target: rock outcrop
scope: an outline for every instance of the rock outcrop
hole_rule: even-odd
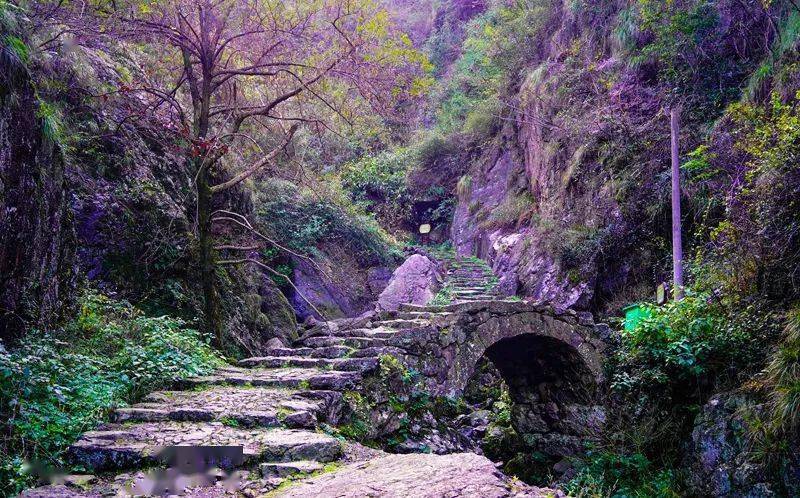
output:
[[[396,311],[403,303],[426,304],[433,298],[440,285],[441,279],[437,266],[431,259],[420,254],[413,254],[402,265],[395,270],[388,285],[378,298],[378,308],[382,310],[389,310]]]
[[[758,458],[748,438],[748,432],[761,407],[742,393],[723,393],[714,396],[704,405],[695,422],[685,464],[690,470],[687,481],[693,494],[697,496],[710,496],[726,498],[757,497],[797,496],[800,491],[800,462],[793,456],[781,470],[770,469],[767,463],[768,458]],[[798,455],[796,447],[787,452],[792,455]],[[782,484],[785,489],[777,489],[775,484]],[[795,445],[790,441],[785,442],[789,445]]]
[[[444,456],[421,454],[388,456],[346,466],[334,473],[326,474],[300,482],[279,496],[287,498],[304,498],[308,497],[329,498],[395,497],[422,498],[470,498],[474,497],[489,498],[527,497],[532,498],[557,498],[565,496],[559,492],[531,487],[519,482],[513,482],[497,471],[495,465],[484,457],[469,452]]]
[[[19,338],[28,328],[45,328],[58,319],[65,302],[69,301],[75,280],[75,229],[69,207],[67,168],[61,149],[53,138],[45,136],[35,88],[27,72],[13,65],[13,57],[0,57],[0,174],[0,339],[11,340]]]

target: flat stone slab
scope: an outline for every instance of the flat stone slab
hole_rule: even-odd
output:
[[[266,387],[278,387],[307,389],[342,390],[353,389],[362,378],[360,373],[356,371],[327,371],[311,368],[286,368],[276,369],[228,367],[217,371],[212,375],[187,379],[184,383],[190,386],[223,385],[246,385]]]
[[[312,336],[299,341],[305,345],[314,348],[321,348],[339,346],[343,346],[355,348],[370,347],[378,347],[386,344],[387,339],[383,338],[369,337],[354,337],[332,336]]]
[[[199,450],[167,450],[187,453],[186,459],[199,459],[200,450],[210,455],[206,459],[215,466],[232,468],[257,461],[317,460],[323,462],[333,461],[341,455],[341,443],[336,439],[326,435],[304,430],[266,429],[246,429],[227,426],[218,422],[205,423],[171,422],[149,422],[131,425],[109,424],[100,430],[87,432],[69,449],[69,456],[71,460],[95,471],[137,468],[164,462],[164,449],[168,447],[191,447]],[[222,456],[212,447],[242,447],[242,460],[237,462],[237,455],[226,454]]]
[[[298,417],[289,417],[301,412],[325,415],[326,408],[324,400],[312,400],[293,391],[285,389],[257,387],[248,388],[244,387],[213,386],[208,389],[197,391],[163,391],[150,394],[142,402],[126,408],[116,409],[113,419],[115,422],[138,421],[211,421],[227,419],[246,427],[278,427],[284,419],[293,420]]]
[[[295,357],[266,356],[244,359],[239,362],[239,366],[250,367],[281,368],[303,367],[320,368],[328,368],[332,370],[345,371],[358,371],[365,372],[377,368],[378,364],[378,358],[341,358]]]
[[[565,497],[561,492],[531,487],[519,482],[512,481],[499,472],[493,463],[484,457],[469,452],[442,456],[429,454],[392,455],[346,466],[334,472],[305,479],[273,496],[284,498],[361,498],[365,497],[420,498],[505,498],[509,497],[550,498]]]
[[[248,471],[237,471],[229,475],[200,474],[186,475],[174,469],[151,469],[151,470],[128,473],[106,478],[86,489],[74,486],[55,484],[28,490],[22,493],[21,498],[93,498],[159,496],[180,496],[188,498],[225,498],[260,495],[280,485],[283,479],[253,479],[254,474]]]
[[[277,477],[284,478],[301,474],[311,474],[324,470],[324,465],[319,462],[307,460],[308,461],[280,462],[271,462],[260,464],[261,475],[266,478]]]

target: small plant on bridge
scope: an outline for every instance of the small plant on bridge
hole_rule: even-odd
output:
[[[448,305],[452,303],[454,298],[454,294],[452,288],[448,285],[444,285],[439,291],[430,302],[429,304],[433,306],[443,306]]]

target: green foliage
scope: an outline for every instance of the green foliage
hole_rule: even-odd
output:
[[[382,153],[376,156],[368,156],[355,162],[345,165],[341,173],[342,186],[349,192],[352,200],[365,209],[376,214],[378,218],[390,225],[397,225],[397,220],[404,220],[410,216],[410,194],[406,182],[407,173],[415,161],[412,152],[407,148],[401,148]]]
[[[794,309],[789,315],[786,321],[785,334],[766,369],[767,383],[771,391],[769,404],[770,420],[773,432],[780,436],[795,434],[800,424],[800,310]]]
[[[4,432],[0,457],[2,469],[0,491],[12,494],[28,483],[31,476],[25,473],[22,459],[29,459],[44,465],[63,465],[62,453],[82,432],[92,429],[113,408],[135,399],[145,393],[185,377],[207,373],[222,362],[199,333],[187,327],[185,322],[165,316],[149,318],[125,302],[116,302],[96,293],[84,296],[79,315],[62,331],[45,333],[31,332],[19,346],[10,352],[0,348],[0,417],[8,422],[9,433]]]
[[[5,98],[11,90],[14,83],[21,81],[28,76],[28,67],[31,57],[30,47],[23,37],[21,27],[27,21],[22,8],[5,0],[0,0],[0,98]]]
[[[731,105],[727,113],[734,125],[735,148],[747,155],[745,167],[738,175],[736,205],[731,207],[715,232],[714,250],[718,255],[719,264],[731,275],[741,274],[743,269],[748,270],[748,278],[754,291],[779,299],[795,293],[794,270],[800,263],[800,257],[794,249],[800,237],[800,171],[795,166],[800,156],[800,93],[795,93],[786,100],[775,91],[764,106],[745,101]],[[721,166],[729,167],[720,157]]]
[[[486,228],[495,228],[513,226],[518,226],[524,221],[530,218],[536,206],[536,202],[532,194],[526,191],[519,194],[511,194],[505,197],[502,203],[493,210],[487,219],[481,225]]]
[[[360,208],[375,214],[377,219],[392,231],[401,229],[415,230],[419,221],[440,225],[449,223],[455,204],[455,199],[447,186],[418,180],[414,185],[413,176],[420,175],[427,180],[429,172],[446,171],[463,151],[457,137],[433,133],[421,134],[410,146],[401,147],[373,156],[368,156],[344,166],[340,174],[342,186],[349,194],[352,201]],[[422,201],[428,206],[423,213],[413,210],[418,201]]]
[[[397,252],[393,242],[373,218],[355,208],[346,201],[331,196],[310,191],[302,192],[291,183],[279,181],[264,182],[258,190],[259,200],[257,211],[260,223],[270,235],[298,253],[312,256],[317,255],[318,246],[324,243],[335,244],[351,252],[363,266],[372,266],[389,263],[396,257]]]
[[[456,191],[457,195],[460,200],[466,200],[471,192],[472,186],[472,180],[473,180],[471,175],[463,175],[459,180],[456,187]]]
[[[637,9],[639,29],[653,34],[652,41],[647,44],[631,59],[633,64],[653,59],[658,63],[661,75],[667,81],[679,87],[685,87],[699,76],[695,73],[698,69],[692,56],[698,52],[704,38],[712,34],[717,21],[717,13],[712,3],[707,0],[691,1],[685,3],[676,1],[666,2],[659,0],[638,0]]]
[[[656,464],[668,467],[677,465],[685,435],[690,429],[700,406],[705,403],[710,393],[733,388],[760,369],[766,354],[766,350],[776,334],[773,317],[763,303],[729,299],[720,299],[711,294],[688,293],[680,302],[671,302],[661,307],[649,306],[649,316],[641,321],[634,330],[621,332],[620,344],[610,361],[611,388],[625,410],[614,415],[608,437],[615,442],[615,451],[632,454],[641,453]]]
[[[30,50],[26,43],[19,37],[11,35],[6,35],[3,41],[4,43],[4,49],[8,51],[11,56],[21,65],[27,65],[30,59]]]
[[[437,125],[444,133],[465,128],[468,132],[480,137],[490,136],[495,130],[504,111],[498,98],[520,75],[526,64],[534,56],[537,38],[553,11],[551,0],[526,0],[517,2],[500,3],[493,6],[485,13],[471,21],[467,27],[467,37],[461,46],[461,55],[454,64],[453,73],[447,84],[441,91],[440,105],[437,116]]]
[[[642,388],[654,393],[666,391],[673,394],[692,388],[699,379],[710,378],[727,371],[745,367],[758,359],[763,352],[765,335],[769,329],[769,317],[755,306],[748,306],[731,312],[721,303],[708,295],[698,295],[690,292],[682,301],[673,301],[662,307],[646,305],[649,316],[641,321],[635,329],[622,332],[622,345],[616,356],[619,368],[612,381],[612,388],[618,391],[626,391],[637,388]]]
[[[628,455],[604,451],[590,451],[585,461],[578,462],[578,473],[565,487],[565,491],[571,496],[578,498],[648,498],[652,497],[667,498],[684,496],[679,491],[675,472],[668,469],[659,470],[648,458],[639,453]]]
[[[452,288],[448,285],[444,285],[437,293],[433,298],[429,304],[433,306],[443,306],[451,304],[453,302],[454,296]]]

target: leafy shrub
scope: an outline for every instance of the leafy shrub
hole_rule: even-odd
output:
[[[761,303],[721,300],[711,295],[688,292],[684,299],[661,307],[646,306],[651,316],[642,320],[634,330],[622,332],[619,346],[611,360],[611,387],[621,411],[613,414],[609,438],[619,443],[618,451],[644,454],[652,461],[665,466],[675,465],[680,455],[682,442],[691,429],[697,411],[713,392],[732,388],[761,368],[767,348],[775,334],[772,316]]]
[[[703,379],[713,380],[716,375],[734,371],[757,361],[763,355],[764,336],[769,330],[769,316],[755,306],[746,307],[732,314],[712,296],[694,294],[690,292],[682,301],[673,301],[662,307],[645,304],[650,316],[640,322],[634,330],[622,332],[622,344],[616,356],[620,369],[614,376],[612,388],[623,391],[636,387],[664,389],[674,392],[690,389]]]
[[[651,41],[644,46],[638,55],[632,57],[633,65],[652,58],[658,63],[661,75],[667,81],[683,85],[699,77],[695,73],[698,69],[697,61],[700,57],[700,47],[706,37],[713,36],[718,14],[711,3],[705,0],[684,2],[663,2],[659,0],[638,0],[638,29],[652,35]]]
[[[28,459],[47,465],[63,466],[62,455],[65,449],[83,432],[91,429],[106,416],[112,408],[134,400],[141,395],[185,377],[207,373],[222,362],[199,333],[187,327],[185,322],[165,316],[147,317],[127,303],[113,301],[97,293],[84,296],[80,313],[64,330],[56,332],[32,332],[15,350],[7,351],[0,346],[0,417],[8,422],[0,448],[0,492],[13,494],[31,481],[24,460]]]
[[[378,218],[389,226],[398,226],[400,221],[405,219],[409,216],[410,196],[406,182],[407,171],[412,166],[415,159],[409,149],[402,148],[391,151],[385,152],[376,156],[369,156],[358,161],[345,165],[341,173],[342,186],[349,192],[352,200],[367,210],[376,214]]]
[[[656,497],[663,498],[683,496],[678,491],[675,472],[670,470],[657,470],[652,462],[646,457],[639,453],[629,455],[619,454],[607,451],[591,451],[586,460],[578,463],[578,474],[564,487],[570,496],[581,498],[604,498],[608,497],[643,498]]]
[[[695,150],[684,167],[691,176],[691,182],[700,190],[721,192],[707,202],[704,210],[710,212],[716,223],[708,223],[698,228],[698,239],[707,241],[700,257],[704,264],[696,265],[705,287],[720,289],[724,294],[759,295],[776,300],[797,297],[796,275],[800,257],[796,249],[800,238],[800,171],[796,166],[796,159],[800,153],[800,94],[793,93],[785,98],[777,91],[763,104],[743,101],[728,107],[726,120],[733,140],[732,148],[710,149],[704,146]]]

